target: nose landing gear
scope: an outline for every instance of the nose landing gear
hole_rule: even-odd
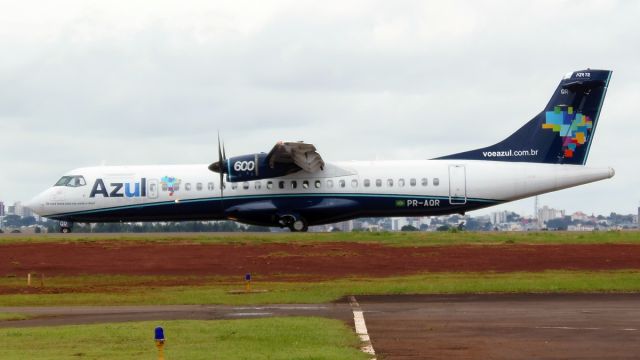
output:
[[[298,216],[290,215],[281,216],[279,222],[284,227],[288,227],[291,232],[308,232],[308,225],[304,218]]]
[[[59,232],[64,234],[71,233],[73,228],[73,222],[61,221],[59,223]]]

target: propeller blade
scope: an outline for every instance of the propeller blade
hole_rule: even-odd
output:
[[[223,150],[221,150],[220,140],[220,136],[218,131],[218,155],[219,159],[218,163],[218,167],[220,182],[220,188],[221,198],[223,198],[224,182],[223,184],[224,176],[223,172],[224,166],[223,160],[226,161],[226,156],[223,155]]]
[[[222,162],[223,157],[221,147],[221,142],[219,132],[218,133],[217,139],[218,141],[218,161],[221,162]]]
[[[227,157],[226,156],[225,145],[223,141],[222,146],[222,156],[225,162],[226,162]]]

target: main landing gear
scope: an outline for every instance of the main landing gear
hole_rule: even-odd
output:
[[[59,223],[59,232],[64,234],[71,233],[73,228],[73,222],[61,221]]]
[[[308,225],[306,221],[301,217],[297,217],[293,215],[284,215],[279,219],[280,224],[284,227],[288,227],[291,232],[308,232]]]

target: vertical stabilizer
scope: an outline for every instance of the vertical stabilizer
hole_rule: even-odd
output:
[[[561,81],[544,110],[510,136],[497,144],[483,148],[445,156],[437,159],[457,159],[566,164],[584,165],[587,159],[612,71],[606,70],[594,70],[588,69],[567,74]]]

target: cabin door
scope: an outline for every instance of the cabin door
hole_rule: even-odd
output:
[[[466,189],[466,171],[464,165],[449,165],[449,196],[450,204],[466,204],[467,200]]]
[[[157,199],[158,197],[159,192],[158,185],[159,187],[158,180],[156,179],[150,179],[148,180],[147,181],[147,191],[146,191],[148,200],[149,199]]]

